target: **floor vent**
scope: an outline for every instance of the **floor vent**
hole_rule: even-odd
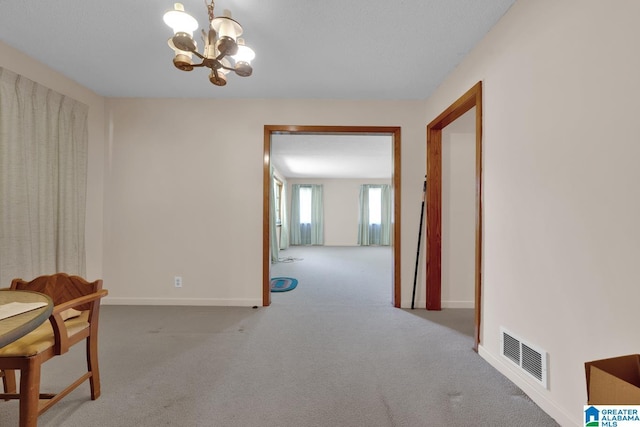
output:
[[[501,336],[501,345],[502,355],[520,369],[539,383],[545,388],[547,388],[547,353],[532,345],[523,341],[512,333],[503,328],[500,328]]]

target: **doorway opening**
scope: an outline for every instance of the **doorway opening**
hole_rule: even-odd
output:
[[[474,304],[475,308],[474,323],[474,348],[477,352],[480,341],[482,279],[482,145],[482,82],[478,82],[443,112],[427,126],[427,167],[426,222],[427,238],[426,289],[426,310],[441,310],[442,249],[442,132],[444,128],[470,110],[475,107],[475,281],[475,289]]]
[[[270,214],[271,210],[269,193],[271,184],[271,168],[272,164],[271,157],[272,135],[279,135],[382,135],[391,136],[392,142],[392,174],[391,178],[392,200],[391,242],[392,252],[392,304],[396,307],[400,307],[401,301],[400,260],[400,231],[401,227],[400,220],[401,216],[400,207],[400,147],[401,143],[400,134],[400,127],[356,126],[304,126],[282,125],[264,125],[263,198],[263,305],[268,307],[271,303],[270,281],[271,275],[271,250],[270,246],[271,238]]]

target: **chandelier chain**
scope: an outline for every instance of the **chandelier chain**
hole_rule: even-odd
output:
[[[208,11],[209,22],[211,23],[213,21],[214,17],[214,0],[211,0],[209,4],[207,1],[208,0],[204,0],[206,6]]]

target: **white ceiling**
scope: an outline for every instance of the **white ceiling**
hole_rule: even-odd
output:
[[[271,145],[271,161],[278,171],[287,178],[383,178],[387,179],[392,177],[392,160],[393,140],[392,136],[382,135],[331,135],[277,134],[272,136]]]
[[[171,0],[0,0],[0,40],[18,49],[103,96],[112,97],[285,98],[368,99],[426,99],[450,72],[510,7],[516,0],[349,0],[298,1],[284,0],[218,0],[215,11],[220,16],[223,9],[231,9],[234,18],[243,25],[246,43],[255,50],[254,75],[248,78],[229,75],[227,87],[220,88],[208,83],[208,72],[201,68],[185,74],[172,66],[172,52],[166,44],[172,32],[163,22],[162,16],[173,4]],[[207,16],[204,0],[182,0],[186,9],[205,27]]]

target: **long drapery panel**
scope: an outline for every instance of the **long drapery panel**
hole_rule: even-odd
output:
[[[289,241],[290,245],[324,245],[324,218],[323,195],[323,186],[314,184],[292,184],[291,207],[291,215]]]
[[[311,208],[311,226],[310,245],[324,245],[324,218],[323,195],[323,185],[312,185],[311,190],[312,190],[311,201],[312,199]]]
[[[0,287],[7,286],[14,277],[30,278],[62,271],[85,276],[85,224],[88,139],[88,107],[81,103],[6,69],[0,68]]]
[[[365,184],[360,186],[359,199],[359,212],[358,235],[358,245],[365,246],[370,246],[369,219],[369,191],[370,185]]]
[[[292,245],[300,245],[301,243],[300,211],[300,184],[292,184],[291,199],[291,205],[290,209],[291,213],[289,231],[290,229],[289,238],[289,243]]]
[[[289,247],[289,234],[288,217],[287,213],[288,211],[287,200],[288,194],[287,185],[287,180],[282,177],[281,212],[281,220],[280,243],[280,249],[285,249]]]
[[[380,236],[380,245],[384,245],[387,246],[391,244],[391,231],[392,209],[392,200],[391,185],[381,185],[381,213]]]

